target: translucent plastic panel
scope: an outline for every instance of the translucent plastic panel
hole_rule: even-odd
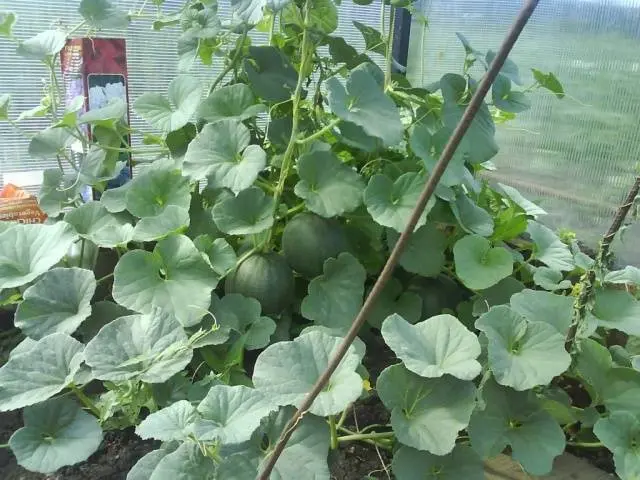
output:
[[[640,29],[640,0],[542,0],[510,57],[518,64],[525,87],[534,82],[530,67],[554,72],[562,82],[568,95],[562,100],[541,91],[532,94],[533,107],[513,121],[498,127],[498,140],[502,149],[494,161],[500,168],[490,176],[518,188],[550,212],[545,221],[552,227],[575,230],[581,238],[593,247],[608,227],[614,212],[634,180],[640,161]],[[416,20],[412,23],[408,75],[414,84],[427,84],[436,80],[445,72],[461,72],[464,51],[454,32],[462,32],[476,50],[497,49],[522,3],[518,0],[422,0],[418,7],[428,19],[429,27],[423,37],[420,23]],[[626,230],[622,244],[616,244],[615,250],[621,261],[640,264],[640,248],[635,240],[640,232],[640,224]]]
[[[106,37],[126,37],[127,45],[130,98],[132,102],[145,92],[166,92],[168,84],[177,72],[177,40],[180,32],[178,28],[167,28],[158,32],[152,31],[150,19],[141,19],[132,23],[127,31],[103,31],[98,35]],[[46,69],[37,62],[15,56],[15,44],[0,37],[0,94],[12,94],[11,115],[15,118],[19,113],[37,106],[41,97]],[[13,33],[20,39],[26,39],[42,30],[55,27],[58,22],[70,28],[81,21],[77,11],[80,0],[0,0],[0,11],[12,11],[19,17]],[[42,170],[57,166],[54,158],[49,161],[32,158],[28,155],[28,140],[20,133],[7,124],[0,121],[0,187],[5,183],[13,182],[37,192]],[[377,28],[380,23],[380,2],[375,2],[368,6],[359,6],[347,1],[340,6],[340,23],[335,35],[343,36],[349,44],[362,51],[365,45],[360,32],[353,27],[352,20],[356,20]],[[221,70],[221,59],[211,67],[204,67],[199,64],[190,72],[202,80],[203,84],[209,84]],[[144,0],[110,0],[122,10],[137,12],[143,4],[152,5]],[[21,128],[28,133],[37,132],[48,125],[45,120],[33,119],[21,123]],[[186,0],[165,0],[162,7],[166,14],[179,10]],[[149,126],[132,111],[131,121],[134,128],[149,131]],[[230,14],[230,0],[221,0],[219,4],[220,15],[227,18]],[[254,44],[266,43],[266,34],[254,30],[251,34]],[[141,137],[135,134],[132,138],[132,146],[140,145]]]

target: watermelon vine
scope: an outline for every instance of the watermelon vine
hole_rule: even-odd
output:
[[[342,4],[333,0],[231,0],[230,5],[210,0],[188,0],[175,10],[156,0],[133,12],[122,12],[107,0],[81,0],[79,10],[84,22],[70,30],[48,30],[26,40],[13,35],[14,14],[0,13],[1,40],[15,43],[17,56],[41,62],[48,73],[45,96],[28,112],[15,112],[9,94],[0,94],[0,118],[22,132],[32,118],[49,118],[51,126],[30,136],[29,155],[57,162],[59,167],[45,171],[38,202],[49,218],[42,224],[0,223],[0,302],[11,313],[22,338],[0,370],[0,411],[24,410],[24,424],[7,443],[21,466],[45,474],[83,461],[100,448],[104,432],[134,427],[139,438],[158,440],[162,446],[141,458],[126,477],[130,480],[216,479],[255,480],[273,457],[277,459],[270,478],[301,479],[330,478],[329,452],[354,441],[388,452],[394,478],[484,478],[482,461],[506,451],[531,475],[545,475],[565,448],[602,447],[612,451],[620,478],[633,479],[640,473],[638,402],[640,392],[638,268],[611,268],[607,249],[638,194],[632,191],[595,259],[584,254],[575,239],[560,236],[543,224],[546,212],[510,186],[489,181],[485,174],[498,150],[495,126],[530,108],[530,92],[544,88],[561,99],[565,93],[555,75],[534,69],[529,87],[514,61],[507,60],[456,151],[358,337],[276,458],[273,451],[289,420],[329,364],[408,223],[424,185],[496,53],[479,51],[460,33],[465,60],[458,73],[445,74],[436,84],[415,86],[392,69],[392,20],[381,30],[354,20],[353,27],[362,33],[365,46],[360,52],[336,33]],[[117,98],[84,114],[82,98],[65,106],[56,75],[61,51],[70,35],[93,36],[102,29],[125,28],[134,21],[178,32],[179,71],[165,92],[147,92],[132,102],[133,110],[150,128],[142,133],[127,123],[127,105]],[[357,425],[349,421],[353,408],[365,401],[384,406],[390,418],[382,424]],[[120,182],[120,153],[132,153],[136,164],[132,180]],[[193,75],[193,65],[220,64],[220,73],[202,80]],[[382,11],[404,8],[414,11],[411,1],[393,2]],[[370,359],[389,357],[382,371],[372,371]],[[120,147],[129,135],[143,137],[142,145]],[[569,385],[585,390],[587,400],[571,397]],[[257,30],[269,34],[266,42],[254,44]],[[87,201],[87,186],[97,195]]]

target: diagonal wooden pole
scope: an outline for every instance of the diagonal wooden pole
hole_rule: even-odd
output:
[[[373,306],[385,286],[390,279],[402,253],[423,212],[461,141],[471,124],[485,97],[499,73],[514,45],[538,4],[540,0],[526,0],[481,83],[474,94],[461,119],[444,149],[439,160],[427,181],[405,229],[393,249],[381,273],[347,334],[337,349],[326,368],[285,427],[273,451],[268,458],[263,470],[257,475],[257,480],[268,480],[277,461],[303,416],[326,385],[348,351],[349,346],[353,343]]]

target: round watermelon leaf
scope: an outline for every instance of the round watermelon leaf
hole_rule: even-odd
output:
[[[322,275],[312,280],[308,288],[308,295],[302,300],[301,312],[304,317],[315,322],[316,324],[345,331],[349,328],[363,303],[364,285],[366,278],[366,271],[354,256],[345,252],[334,258],[330,258],[325,261]]]
[[[248,128],[237,119],[223,119],[215,123],[207,124],[189,145],[184,158],[183,167],[183,173],[193,180],[202,180],[208,177],[208,187],[213,188],[228,188],[236,193],[249,187],[254,183],[259,174],[267,165],[266,152],[257,145],[250,145],[251,135]]]
[[[83,358],[83,344],[63,333],[55,333],[43,338],[22,353],[12,356],[0,369],[0,411],[10,411],[39,403],[44,401],[61,391],[73,381],[80,368]]]
[[[534,271],[533,280],[536,285],[546,290],[553,291],[570,289],[572,285],[571,280],[564,280],[563,277],[562,272],[546,267],[539,267]]]
[[[63,466],[72,465],[85,460],[98,449],[102,441],[102,431],[96,418],[81,409],[79,405],[70,399],[58,397],[24,409],[24,426],[15,432],[9,439],[9,446],[14,454],[18,464],[31,471],[48,474],[54,472]]]
[[[70,225],[65,222],[59,222],[52,225],[48,224],[15,224],[0,233],[0,244],[2,248],[0,255],[0,289],[19,287],[34,280],[60,261],[64,257],[71,246],[79,237]]]
[[[509,388],[499,386],[495,381],[489,380],[482,389],[484,409],[477,408],[472,415],[468,430],[472,446],[482,458],[493,457],[502,452],[507,445],[511,446],[513,459],[521,463],[527,472],[533,475],[545,475],[551,472],[554,459],[563,453],[565,448],[565,436],[562,429],[550,413],[542,409],[532,392],[517,392]]]
[[[566,335],[573,321],[574,307],[573,297],[554,294],[548,292],[525,289],[511,296],[510,305],[513,310],[530,322],[542,322],[547,323],[553,327],[561,334]]]
[[[135,379],[149,383],[162,383],[183,369],[191,360],[193,353],[182,325],[172,316],[165,311],[155,310],[149,314],[121,317],[104,326],[87,345],[85,351],[85,361],[92,369],[94,377],[102,380],[119,381]]]
[[[483,461],[471,447],[462,445],[456,445],[452,452],[444,456],[440,456],[405,446],[401,446],[394,455],[392,463],[392,470],[397,480],[422,480],[429,478],[440,480],[485,480]]]
[[[162,213],[167,207],[172,205],[188,211],[191,201],[191,189],[188,179],[182,176],[181,171],[163,165],[159,167],[152,166],[137,175],[129,182],[125,192],[126,208],[130,213],[139,218],[154,217]],[[106,195],[111,191],[107,190]]]
[[[200,105],[197,112],[197,117],[209,122],[214,123],[225,119],[234,120],[241,122],[253,117],[267,110],[264,105],[257,103],[256,99],[251,90],[246,84],[239,83],[234,85],[224,86],[213,91]]]
[[[403,362],[407,369],[423,377],[432,378],[441,377],[447,374],[463,380],[472,380],[480,374],[482,368],[477,359],[482,351],[476,335],[465,327],[457,318],[447,314],[438,315],[413,325],[408,322],[398,315],[394,314],[390,316],[383,322],[381,332],[386,343]]]
[[[108,211],[104,205],[99,202],[88,202],[72,210],[65,214],[64,220],[75,228],[81,237],[91,241],[98,246],[108,248],[113,248],[120,245],[125,245],[132,240],[134,228],[130,216],[122,213],[117,214],[113,214]]]
[[[133,240],[139,242],[149,242],[159,240],[169,235],[184,232],[189,226],[190,222],[189,211],[179,206],[173,205],[169,205],[155,216],[141,218],[135,226],[132,233]]]
[[[189,238],[183,235],[172,235],[162,240],[155,245],[153,252],[138,250],[129,251],[120,259],[114,270],[113,299],[123,306],[140,313],[149,313],[156,307],[176,317],[185,326],[195,326],[204,315],[209,307],[211,293],[217,284],[218,278],[207,261]]]
[[[300,180],[295,186],[294,193],[304,200],[306,205],[309,210],[323,217],[330,218],[354,210],[361,205],[364,188],[364,182],[358,172],[346,165],[331,152],[317,150],[310,153],[300,156],[297,162],[297,169]]]
[[[37,282],[26,290],[23,295],[23,302],[19,304],[15,316],[15,325],[19,328],[29,337],[39,340],[48,335],[56,332],[72,334],[91,313],[90,303],[96,288],[96,281],[92,271],[79,268],[55,268],[44,273]]]
[[[42,61],[46,61],[58,53],[65,47],[66,35],[62,30],[45,30],[19,44],[16,53],[20,56]]]
[[[562,242],[556,234],[549,228],[535,221],[530,220],[528,226],[527,231],[535,245],[532,253],[533,259],[538,260],[554,270],[563,271],[571,271],[575,266],[575,261],[572,253],[568,246]]]
[[[201,87],[197,79],[188,75],[181,74],[175,77],[169,85],[168,99],[159,94],[150,92],[145,93],[136,100],[133,105],[136,112],[153,127],[168,133],[179,129],[188,123],[196,112],[201,100]]]
[[[299,406],[320,375],[326,369],[329,360],[342,340],[319,331],[311,331],[291,341],[272,344],[259,355],[254,367],[253,382],[256,388],[277,405],[288,405]],[[333,415],[341,412],[352,402],[359,398],[362,392],[362,380],[356,370],[360,364],[361,358],[352,345],[343,361],[333,375],[330,384],[316,399],[310,409],[311,414],[322,416]],[[281,379],[274,383],[274,378]]]
[[[287,443],[273,470],[272,477],[282,479],[312,480],[330,478],[330,474],[327,462],[327,458],[329,447],[329,428],[327,423],[324,419],[311,415],[305,415]],[[218,473],[220,478],[227,478],[235,480],[254,480],[259,475],[266,460],[270,456],[281,434],[294,411],[291,407],[285,407],[267,418],[240,451],[225,458],[219,466]]]
[[[222,445],[229,445],[238,444],[249,441],[253,433],[260,425],[262,419],[279,408],[271,402],[260,391],[241,385],[234,386],[218,385],[211,388],[206,396],[197,407],[201,418],[196,421],[193,432],[195,437],[200,441],[211,441],[215,440]]]
[[[547,322],[529,322],[512,308],[504,305],[499,305],[492,308],[475,322],[476,328],[484,333],[488,339],[488,353],[489,365],[498,383],[520,391],[530,389],[536,386],[549,384],[553,378],[565,372],[571,364],[571,357],[565,349],[565,336]]]
[[[423,188],[425,179],[423,175],[413,172],[409,172],[402,175],[394,181],[386,175],[376,174],[370,180],[364,192],[364,202],[370,215],[380,225],[391,228],[401,233],[405,228]],[[431,199],[428,204],[423,214],[415,227],[418,228],[425,224],[427,215],[435,203],[435,199]]]
[[[427,223],[419,228],[411,234],[407,247],[400,258],[399,263],[406,271],[426,277],[435,277],[440,273],[445,263],[445,257],[444,253],[447,246],[447,236],[432,223]],[[394,248],[400,235],[394,230],[388,229],[386,234],[389,251]]]
[[[152,413],[143,420],[136,428],[136,434],[143,439],[155,439],[165,442],[169,442],[173,440],[182,441],[187,440],[192,432],[193,426],[198,418],[198,413],[195,407],[187,400],[180,400],[164,408]]]
[[[513,273],[513,257],[509,251],[501,247],[492,247],[490,241],[478,235],[469,235],[458,240],[454,246],[453,250],[456,274],[465,286],[474,290],[481,290],[489,288]]]
[[[215,205],[212,211],[214,221],[220,230],[228,234],[235,235],[250,235],[259,233],[273,226],[274,198],[267,196],[259,187],[250,187],[238,193],[238,195],[226,198]]]
[[[458,432],[466,427],[475,405],[476,388],[472,382],[460,380],[449,375],[438,378],[423,378],[409,371],[403,365],[397,364],[386,368],[378,378],[376,389],[383,403],[391,412],[391,425],[398,440],[405,445],[441,456],[450,453],[454,448]]]
[[[640,302],[634,298],[631,294],[624,290],[612,289],[597,289],[595,295],[595,301],[592,313],[597,319],[598,325],[607,328],[614,328],[631,335],[640,336],[640,326],[638,320],[640,317]]]
[[[374,77],[368,72],[364,64],[352,70],[345,87],[337,78],[333,77],[326,81],[326,87],[328,91],[328,100],[331,111],[341,119],[362,127],[367,134],[382,139],[386,145],[393,146],[399,143],[403,138],[404,130],[399,112],[395,104],[385,93]]]
[[[608,417],[599,419],[594,428],[594,432],[607,449],[611,451],[614,455],[614,459],[617,475],[622,479],[632,479],[640,476],[640,451],[637,446],[640,442],[640,422],[637,416],[627,412],[614,412]]]
[[[174,451],[162,457],[148,479],[149,480],[216,480],[216,465],[211,458],[203,454],[201,446],[194,442],[190,441],[182,444]]]

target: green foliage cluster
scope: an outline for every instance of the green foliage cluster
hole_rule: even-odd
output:
[[[138,436],[163,442],[132,468],[127,479],[255,479],[294,410],[326,367],[405,226],[424,183],[477,86],[471,66],[487,67],[496,53],[478,51],[459,35],[467,55],[461,74],[446,74],[437,84],[416,88],[391,71],[391,34],[354,21],[367,46],[361,53],[336,34],[340,4],[331,0],[231,0],[232,19],[220,18],[216,0],[189,0],[176,12],[166,15],[159,0],[152,12],[121,13],[107,0],[82,0],[80,10],[88,33],[151,17],[153,29],[179,28],[179,74],[164,92],[147,92],[132,107],[153,129],[143,137],[159,156],[139,166],[131,182],[109,190],[105,184],[121,172],[120,145],[127,133],[138,133],[125,123],[126,106],[119,100],[82,115],[80,100],[62,110],[54,71],[68,32],[49,30],[23,41],[12,36],[13,14],[1,16],[0,34],[17,45],[17,54],[46,64],[52,78],[41,104],[15,118],[8,95],[0,96],[0,118],[18,127],[33,117],[50,117],[52,125],[30,137],[30,155],[59,161],[59,169],[46,170],[39,201],[50,218],[44,225],[0,224],[0,290],[5,308],[15,308],[15,324],[25,336],[0,371],[0,411],[24,409],[24,424],[8,442],[20,465],[45,474],[84,460],[99,447],[104,431],[135,426]],[[567,445],[603,445],[613,451],[619,476],[629,480],[640,475],[640,392],[638,268],[611,271],[538,221],[546,213],[511,187],[482,180],[481,171],[493,168],[495,122],[508,120],[531,106],[526,92],[543,87],[563,97],[562,85],[553,74],[533,70],[534,83],[525,89],[518,66],[508,61],[457,151],[361,335],[300,424],[277,463],[272,478],[329,479],[328,451],[347,441],[364,441],[392,451],[395,478],[483,479],[482,460],[506,450],[532,475],[546,474]],[[390,413],[390,424],[347,429],[344,421],[354,401],[376,394]],[[399,361],[380,373],[372,390],[363,363],[371,336],[380,335]],[[223,65],[222,73],[205,86],[188,73],[195,62]],[[248,34],[253,28],[270,32],[268,45],[253,45]],[[626,346],[611,344],[607,331],[615,329],[630,336]],[[571,398],[564,387],[569,384],[585,387],[588,401]],[[100,200],[84,203],[79,194],[86,185],[101,193]],[[594,296],[580,295],[588,275],[594,275]],[[72,143],[82,147],[79,161],[68,153]],[[90,140],[80,127],[90,124],[96,133]],[[392,2],[392,8],[411,8],[410,3]]]

